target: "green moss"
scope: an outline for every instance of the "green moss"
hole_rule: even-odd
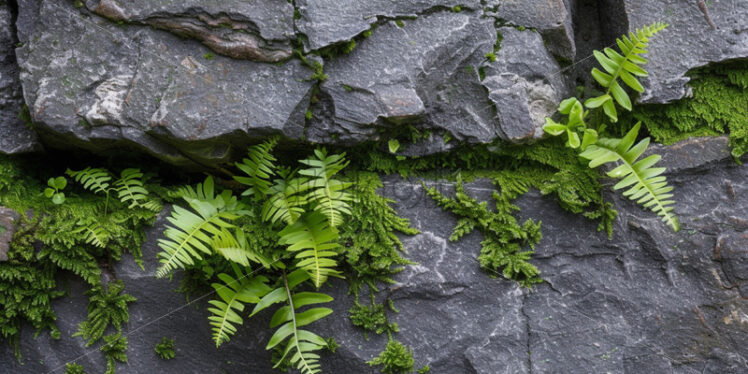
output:
[[[399,20],[395,20],[395,23],[397,27],[402,28],[404,27],[404,23],[403,21],[398,19]]]
[[[386,314],[384,305],[373,303],[369,306],[361,305],[357,300],[354,305],[349,311],[350,319],[353,325],[364,329],[364,336],[368,341],[368,332],[373,332],[377,334],[398,332],[399,330],[397,323],[389,323]]]
[[[174,344],[174,340],[164,337],[163,336],[159,343],[155,344],[154,350],[159,357],[164,360],[169,360],[175,358]]]
[[[107,364],[107,369],[105,374],[115,374],[116,361],[127,363],[127,350],[128,342],[127,338],[122,336],[120,332],[115,334],[104,337],[105,344],[100,347],[100,351],[104,352]]]
[[[713,136],[728,133],[733,156],[737,158],[748,152],[748,71],[744,61],[731,63],[721,64],[692,72],[690,85],[693,90],[693,97],[683,99],[673,103],[664,105],[644,105],[636,107],[632,113],[620,122],[625,125],[616,130],[621,134],[630,129],[638,120],[642,122],[656,141],[665,144],[671,144],[695,136]]]
[[[203,56],[204,59],[208,60],[212,60],[214,59],[214,55],[211,53],[205,53]]]
[[[393,339],[390,339],[387,344],[384,351],[380,353],[380,355],[367,362],[370,366],[382,366],[381,371],[383,373],[394,374],[403,374],[412,372],[415,364],[412,354],[412,350],[401,343]]]
[[[72,363],[68,363],[67,365],[66,363],[66,368],[64,374],[85,374],[85,372],[83,366],[78,364]]]
[[[87,341],[86,346],[90,346],[103,336],[107,328],[111,326],[120,332],[121,328],[121,324],[129,322],[128,304],[135,301],[135,298],[127,294],[120,294],[124,289],[124,285],[120,280],[109,282],[105,291],[102,287],[93,288],[85,293],[89,296],[88,315],[87,319],[79,324],[79,330],[72,336],[81,336]]]

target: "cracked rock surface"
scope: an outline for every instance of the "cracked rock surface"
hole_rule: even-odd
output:
[[[675,212],[681,220],[682,230],[675,234],[650,213],[613,193],[608,196],[619,213],[612,239],[596,230],[597,223],[563,211],[554,200],[532,191],[519,199],[521,220],[529,217],[542,221],[543,238],[532,258],[546,281],[529,290],[519,288],[517,284],[481,271],[476,259],[480,247],[481,235],[475,232],[454,243],[447,240],[457,220],[425,195],[419,180],[384,176],[382,193],[395,200],[395,208],[422,232],[403,239],[408,257],[418,263],[395,276],[396,284],[386,286],[380,296],[392,299],[401,313],[388,316],[401,327],[395,338],[413,348],[417,367],[429,364],[432,373],[590,373],[743,374],[748,364],[748,189],[748,166],[736,164],[725,151],[726,138],[694,140],[661,149],[664,164],[675,171],[669,175],[676,194]],[[126,254],[113,271],[126,284],[126,291],[139,299],[130,308],[128,365],[117,366],[124,372],[270,373],[269,355],[263,348],[272,331],[266,327],[272,312],[262,313],[245,324],[231,341],[217,350],[212,346],[206,312],[207,300],[196,300],[186,308],[183,295],[172,292],[179,282],[155,279],[157,240],[166,222],[166,211],[148,233],[148,241],[143,250],[146,271],[142,271]],[[69,338],[85,315],[85,285],[71,276],[69,297],[53,302],[63,339],[54,341],[44,332],[34,341],[32,328],[24,328],[21,343],[23,366],[19,366],[6,344],[1,368],[14,373],[47,372],[86,352],[82,338]],[[387,337],[370,334],[370,341],[348,321],[347,311],[353,304],[344,282],[336,280],[322,289],[334,296],[333,315],[312,325],[312,329],[324,336],[334,336],[341,346],[335,354],[324,353],[322,360],[325,373],[379,373],[364,363],[383,350]],[[152,348],[164,336],[176,339],[177,360],[159,360]],[[482,200],[489,200],[494,186],[485,180],[466,184],[466,193]],[[89,372],[103,372],[105,364],[99,351],[78,360]],[[449,182],[426,181],[446,193],[453,189]],[[687,148],[703,150],[688,160],[680,156]]]

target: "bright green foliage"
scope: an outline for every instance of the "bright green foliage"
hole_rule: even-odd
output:
[[[64,374],[85,374],[85,372],[83,366],[78,364],[72,363],[68,363],[67,365],[66,363],[66,368]]]
[[[646,149],[649,143],[649,137],[634,145],[640,126],[639,122],[628,134],[621,139],[613,139],[601,138],[596,145],[592,145],[584,152],[579,155],[590,160],[589,166],[593,168],[606,163],[621,162],[618,166],[607,173],[608,177],[623,179],[614,186],[615,190],[629,187],[623,194],[633,200],[661,216],[663,221],[672,227],[674,231],[679,231],[679,224],[677,218],[671,213],[673,201],[671,192],[673,188],[668,186],[666,177],[661,175],[666,169],[653,167],[662,157],[656,154],[637,161]]]
[[[88,314],[87,319],[79,324],[79,330],[72,336],[81,336],[87,341],[86,346],[90,346],[103,336],[107,328],[110,326],[114,327],[117,331],[121,331],[121,324],[129,321],[128,304],[136,300],[135,298],[127,294],[120,294],[124,289],[124,284],[118,280],[107,283],[108,291],[100,287],[91,289],[85,293],[89,296]]]
[[[418,374],[426,374],[431,372],[429,365],[427,365],[418,370],[417,371]]]
[[[488,211],[486,202],[478,202],[466,194],[460,177],[455,185],[455,199],[447,198],[434,188],[427,188],[426,193],[431,197],[443,208],[459,216],[458,223],[449,239],[454,242],[477,228],[484,236],[481,252],[478,259],[482,267],[493,272],[501,271],[506,278],[518,281],[524,286],[530,287],[535,283],[541,282],[537,268],[526,261],[531,257],[532,251],[523,251],[522,248],[528,246],[533,247],[541,239],[540,223],[535,223],[529,219],[521,226],[510,213],[511,209],[507,209],[505,205],[497,203],[497,212]],[[494,199],[498,202],[504,201],[499,192],[494,192]]]
[[[635,107],[631,117],[621,121],[630,125],[622,128],[615,133],[623,136],[638,120],[643,123],[655,141],[669,145],[693,136],[714,136],[728,132],[733,156],[737,158],[748,152],[748,80],[748,70],[744,62],[722,64],[695,71],[691,75],[692,79],[689,83],[693,93],[692,97],[682,99],[676,102],[664,105],[647,105]]]
[[[272,156],[271,152],[277,143],[277,138],[272,138],[267,141],[249,148],[247,158],[243,159],[241,163],[236,163],[237,168],[244,172],[247,176],[236,176],[235,180],[250,187],[241,195],[245,196],[254,195],[256,199],[262,199],[267,193],[270,187],[270,177],[275,174],[273,173],[274,164],[277,160]]]
[[[354,305],[349,311],[349,317],[353,325],[364,329],[364,335],[367,340],[368,338],[368,332],[373,332],[377,334],[398,332],[399,330],[397,323],[390,323],[387,318],[384,305],[372,302],[371,306],[362,305],[356,300]]]
[[[298,261],[295,266],[306,271],[313,283],[318,288],[331,276],[340,277],[340,272],[334,269],[338,265],[334,259],[338,254],[340,246],[337,241],[339,237],[337,231],[333,230],[326,217],[318,212],[312,212],[303,215],[292,225],[288,226],[280,232],[280,243],[288,246],[287,250],[294,253]]]
[[[310,188],[306,178],[295,177],[295,173],[286,168],[279,168],[278,171],[280,178],[276,179],[274,184],[269,190],[270,197],[263,206],[262,213],[263,220],[275,223],[281,221],[287,224],[293,224],[303,214],[304,210],[303,206],[307,204],[307,197],[304,193]]]
[[[352,214],[340,228],[340,241],[345,247],[346,262],[351,269],[348,279],[352,292],[357,295],[362,285],[367,284],[373,291],[377,291],[376,282],[394,283],[391,277],[402,270],[402,265],[409,265],[414,263],[402,257],[403,245],[396,232],[408,235],[415,235],[419,231],[410,227],[410,220],[399,217],[390,205],[393,201],[379,195],[376,191],[383,186],[378,173],[358,172],[349,175],[350,180],[355,180],[352,192],[355,203],[352,207]]]
[[[401,343],[393,339],[390,339],[387,344],[384,351],[377,357],[367,362],[371,366],[382,366],[381,371],[382,373],[395,374],[405,374],[413,371],[415,363],[412,354],[412,349],[410,349]]]
[[[238,217],[237,213],[240,207],[235,197],[227,190],[219,195],[214,194],[214,185],[212,177],[208,177],[203,184],[199,184],[193,196],[184,196],[184,200],[189,204],[193,211],[175,205],[171,216],[167,220],[173,225],[168,227],[164,233],[165,239],[159,239],[159,247],[163,250],[158,254],[161,265],[156,273],[156,277],[163,277],[167,275],[174,269],[194,264],[194,259],[202,259],[200,252],[211,255],[210,245],[213,241],[214,236],[222,234],[222,230],[234,227],[230,222]]]
[[[655,23],[637,30],[616,40],[621,53],[616,52],[613,48],[605,48],[604,52],[594,51],[595,57],[606,72],[593,68],[591,73],[594,79],[603,87],[607,89],[603,95],[589,99],[584,103],[587,108],[597,108],[602,106],[605,113],[613,123],[618,121],[617,112],[613,100],[625,109],[630,111],[632,107],[631,101],[628,95],[621,85],[619,79],[631,88],[638,92],[643,92],[644,89],[635,76],[644,77],[649,74],[639,66],[647,63],[647,60],[639,55],[647,53],[648,39],[667,27],[669,25],[662,23]]]
[[[219,274],[218,277],[223,283],[213,283],[212,285],[216,292],[219,296],[221,300],[210,300],[209,302],[212,306],[207,309],[212,315],[208,317],[213,328],[213,337],[216,347],[230,340],[230,336],[236,332],[236,326],[233,324],[242,324],[243,320],[240,315],[244,310],[244,304],[249,303],[258,303],[262,297],[272,290],[266,284],[268,280],[264,276],[260,276],[253,278],[247,278],[247,275],[243,274],[235,266],[236,278],[224,273]]]
[[[65,195],[62,191],[67,185],[67,181],[64,177],[60,176],[55,178],[50,178],[47,183],[49,187],[44,190],[44,194],[46,197],[51,199],[53,203],[59,205],[65,202]]]
[[[127,363],[127,350],[128,342],[127,338],[122,336],[120,332],[110,335],[104,337],[105,344],[101,346],[100,350],[105,354],[107,365],[107,369],[105,374],[115,374],[116,361]]]
[[[95,193],[109,194],[109,189],[111,177],[106,169],[88,167],[79,171],[74,171],[69,169],[65,172],[76,180],[74,181],[81,183],[85,189],[89,190]]]
[[[88,244],[102,248],[106,247],[108,240],[108,233],[97,223],[88,223],[87,220],[82,220],[78,222],[78,227],[70,233],[78,235],[81,240]]]
[[[314,352],[327,347],[327,341],[311,331],[299,329],[332,313],[332,309],[321,307],[309,308],[299,313],[300,308],[311,305],[329,302],[333,300],[329,295],[313,292],[303,292],[293,293],[293,288],[310,278],[306,272],[300,269],[288,275],[282,274],[283,285],[265,295],[252,312],[253,315],[276,303],[287,303],[287,305],[278,309],[274,314],[270,323],[271,328],[279,327],[270,339],[266,347],[269,350],[285,343],[285,347],[276,367],[287,358],[293,366],[305,374],[320,373],[319,355]]]
[[[334,176],[347,166],[348,162],[344,160],[345,153],[339,154],[328,155],[324,149],[318,149],[314,151],[314,156],[308,159],[299,161],[309,167],[298,172],[302,175],[306,176],[310,179],[306,182],[310,190],[308,194],[308,198],[310,202],[315,204],[314,209],[326,216],[329,221],[331,227],[338,227],[343,221],[343,216],[352,213],[349,203],[352,199],[351,195],[345,191],[351,184],[334,178]]]
[[[148,201],[148,191],[144,188],[143,175],[139,169],[129,168],[122,171],[120,179],[114,183],[115,187],[113,188],[118,192],[118,197],[123,203],[128,204],[128,208],[143,207],[159,212],[161,209],[161,205],[151,205],[147,206]]]
[[[176,355],[174,349],[174,340],[163,336],[159,343],[155,345],[154,350],[159,357],[164,360],[168,360],[173,359]]]

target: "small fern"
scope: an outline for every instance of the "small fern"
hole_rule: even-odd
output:
[[[128,204],[128,208],[140,207],[144,207],[148,201],[148,192],[145,188],[142,180],[143,176],[139,169],[129,168],[122,171],[120,179],[114,183],[115,187],[114,188],[118,193],[118,197],[123,203]]]
[[[127,353],[128,341],[126,337],[122,336],[121,332],[110,335],[104,337],[105,343],[100,349],[105,355],[107,363],[107,368],[104,374],[115,374],[116,361],[127,363]]]
[[[272,138],[262,143],[248,148],[248,157],[243,159],[241,163],[236,163],[237,168],[244,172],[247,176],[234,176],[235,180],[250,187],[241,194],[244,196],[254,195],[256,199],[262,199],[267,193],[271,184],[269,180],[271,176],[275,174],[273,170],[276,158],[270,153],[277,143],[277,138]]]
[[[310,177],[307,184],[310,189],[308,196],[308,200],[316,204],[314,209],[320,212],[327,217],[331,226],[336,227],[343,222],[343,216],[351,214],[351,209],[349,203],[352,199],[351,194],[345,191],[351,184],[332,178],[349,164],[344,160],[345,154],[336,154],[328,156],[324,149],[316,149],[313,157],[299,161],[303,164],[308,166],[308,168],[300,170],[300,174]]]
[[[670,192],[674,189],[667,185],[666,177],[660,175],[665,172],[665,168],[655,168],[654,165],[661,159],[661,155],[652,155],[637,161],[644,152],[649,144],[650,139],[646,138],[634,145],[641,123],[637,123],[622,139],[613,139],[601,138],[597,143],[587,148],[580,156],[590,160],[589,167],[594,168],[603,164],[614,162],[621,162],[618,166],[607,173],[608,177],[623,179],[614,186],[615,190],[629,187],[623,194],[644,207],[650,209],[661,217],[663,221],[672,227],[674,231],[679,231],[679,224],[677,219],[672,213],[674,201],[670,200],[673,196]]]
[[[287,227],[280,232],[280,243],[288,246],[287,250],[294,253],[297,260],[296,267],[307,272],[317,289],[324,283],[329,276],[335,276],[340,277],[340,272],[335,269],[337,262],[332,258],[337,256],[340,246],[337,242],[338,236],[337,231],[333,229],[325,216],[317,212],[313,212],[301,216],[297,222]]]
[[[607,73],[594,67],[591,73],[594,79],[602,86],[607,89],[603,95],[589,99],[584,103],[587,108],[596,108],[602,106],[605,113],[613,123],[618,121],[616,108],[613,103],[614,99],[622,107],[630,111],[632,107],[630,98],[619,82],[619,78],[627,85],[638,92],[643,92],[644,88],[635,76],[644,77],[649,74],[639,66],[647,63],[646,59],[639,55],[647,53],[648,39],[669,26],[658,22],[637,30],[616,40],[622,54],[620,54],[611,48],[605,48],[604,52],[594,51],[594,56]]]
[[[85,189],[87,189],[95,193],[99,193],[108,195],[111,177],[108,171],[104,169],[88,167],[79,171],[74,171],[69,169],[65,172],[76,180],[74,181],[81,183]]]
[[[212,315],[208,317],[210,323],[213,328],[213,339],[217,347],[230,340],[230,336],[236,332],[236,325],[243,325],[243,320],[240,315],[244,310],[244,305],[248,303],[256,304],[260,302],[260,298],[268,294],[272,289],[266,285],[268,280],[264,276],[260,276],[249,279],[235,267],[236,279],[224,273],[218,275],[218,278],[224,283],[212,283],[213,287],[221,300],[210,300],[209,303],[214,307],[209,307],[208,310]]]
[[[109,235],[99,224],[95,222],[91,223],[83,221],[79,221],[75,230],[71,231],[72,234],[79,234],[81,239],[86,243],[100,248],[104,248],[107,246]]]
[[[258,263],[266,268],[270,268],[274,266],[283,266],[277,265],[272,261],[262,254],[250,248],[244,231],[240,229],[236,229],[236,235],[234,235],[227,229],[222,229],[218,235],[215,235],[211,244],[214,250],[228,260],[239,264],[246,267],[250,266],[250,262]]]
[[[79,324],[79,330],[72,336],[79,336],[88,341],[85,346],[90,346],[103,336],[105,331],[110,325],[119,331],[121,328],[121,324],[129,321],[128,304],[136,300],[133,296],[126,294],[120,294],[124,289],[124,284],[120,281],[112,281],[107,286],[107,291],[100,287],[94,288],[86,292],[90,296],[88,308],[88,315],[86,320]]]
[[[303,194],[309,187],[306,178],[294,178],[294,173],[286,169],[280,169],[278,173],[281,177],[275,180],[275,184],[269,190],[270,197],[263,206],[262,213],[263,220],[275,223],[281,221],[287,224],[292,224],[305,212],[303,207],[307,202],[306,196]]]
[[[155,344],[154,350],[159,357],[164,360],[168,360],[172,359],[176,356],[174,348],[174,340],[164,337],[163,336],[159,343]]]
[[[85,374],[85,372],[83,366],[78,364],[73,363],[69,363],[65,365],[65,370],[64,374]]]

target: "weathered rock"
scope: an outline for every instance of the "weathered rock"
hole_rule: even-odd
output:
[[[659,21],[671,24],[668,28],[651,40],[648,56],[649,63],[646,68],[650,76],[645,82],[645,91],[638,101],[645,103],[664,103],[679,99],[690,94],[686,83],[691,79],[685,74],[691,69],[726,60],[748,57],[748,8],[742,0],[732,0],[705,2],[708,14],[708,18],[700,9],[698,0],[676,3],[660,0],[625,0],[624,4],[629,30],[633,31],[637,28]],[[709,18],[714,23],[715,29],[711,28]]]
[[[117,22],[131,22],[145,24],[172,32],[177,35],[197,39],[217,53],[239,59],[248,59],[273,62],[282,60],[291,56],[292,50],[290,43],[295,37],[293,22],[294,7],[289,3],[282,0],[220,1],[200,1],[196,0],[182,1],[169,0],[149,1],[87,0],[86,7],[93,12]]]
[[[21,0],[18,27],[23,47],[17,50],[25,96],[32,117],[47,142],[60,147],[79,147],[102,153],[110,153],[119,146],[138,147],[174,164],[214,163],[226,161],[235,145],[241,150],[254,138],[275,134],[298,140],[303,134],[303,119],[312,85],[307,79],[312,73],[296,59],[280,66],[207,55],[207,50],[192,41],[180,39],[168,33],[141,26],[118,26],[96,16],[84,17],[70,4],[44,0],[37,8],[33,0]]]
[[[7,261],[10,244],[16,231],[16,223],[20,218],[20,214],[13,210],[2,206],[0,206],[0,261]]]
[[[553,58],[543,47],[543,42],[539,34],[531,30],[521,31],[506,26],[498,30],[503,37],[501,47],[496,56],[496,60],[485,68],[485,79],[481,82],[489,91],[489,97],[495,106],[502,133],[502,138],[515,142],[538,138],[543,135],[542,127],[546,118],[556,112],[558,104],[567,94],[567,90],[559,72],[561,68]]]
[[[401,17],[416,17],[434,11],[443,10],[457,6],[467,9],[477,9],[481,7],[480,1],[474,0],[461,1],[457,0],[422,0],[393,2],[385,0],[362,1],[350,0],[341,0],[333,2],[322,0],[300,0],[295,3],[299,10],[301,18],[295,22],[300,32],[308,37],[307,47],[313,51],[336,43],[349,40],[368,29],[380,19],[389,19]]]
[[[13,154],[35,151],[40,149],[36,134],[25,126],[24,122],[18,117],[24,104],[19,78],[18,66],[15,58],[14,47],[16,43],[12,21],[12,16],[8,4],[0,1],[0,153]]]
[[[392,299],[401,312],[389,316],[402,330],[394,337],[413,348],[417,367],[429,364],[432,373],[680,373],[739,374],[748,364],[748,253],[745,249],[748,226],[748,166],[735,164],[729,157],[684,165],[669,154],[680,146],[663,148],[665,166],[679,168],[670,178],[675,188],[676,210],[684,228],[675,234],[652,214],[615,193],[608,196],[620,213],[612,240],[596,230],[597,223],[562,210],[553,199],[531,192],[518,200],[521,219],[529,217],[542,221],[544,238],[537,246],[533,261],[546,281],[529,292],[495,274],[494,278],[478,269],[479,234],[471,234],[457,242],[447,240],[457,219],[442,210],[425,194],[419,180],[385,177],[382,193],[396,201],[395,208],[421,231],[419,235],[403,238],[408,257],[420,263],[395,276],[397,283],[386,287],[381,295]],[[207,297],[186,302],[182,295],[172,292],[176,282],[155,279],[157,239],[166,221],[162,213],[144,248],[145,272],[126,254],[113,271],[138,300],[130,307],[131,321],[125,328],[129,339],[129,365],[118,365],[123,372],[196,372],[219,373],[270,372],[269,356],[264,347],[272,332],[267,326],[271,311],[247,321],[231,342],[216,350],[212,344],[205,311]],[[46,333],[33,340],[31,329],[24,329],[21,344],[24,366],[18,364],[5,344],[0,370],[16,373],[47,372],[87,352],[81,339],[69,337],[85,314],[84,286],[73,279],[70,283],[71,296],[54,301],[63,340],[53,342]],[[322,364],[325,373],[379,373],[364,363],[383,350],[387,337],[371,335],[369,342],[350,323],[345,312],[353,305],[343,282],[336,280],[322,290],[335,296],[334,315],[309,326],[323,336],[333,335],[341,345],[336,354],[323,353]],[[152,347],[164,336],[176,339],[177,358],[168,362],[157,358]],[[100,351],[94,349],[78,360],[90,372],[103,372],[104,364]],[[467,193],[482,200],[489,199],[494,187],[486,180],[465,185]],[[716,155],[725,144],[716,141],[702,143],[703,152]],[[426,182],[448,193],[451,183]]]

